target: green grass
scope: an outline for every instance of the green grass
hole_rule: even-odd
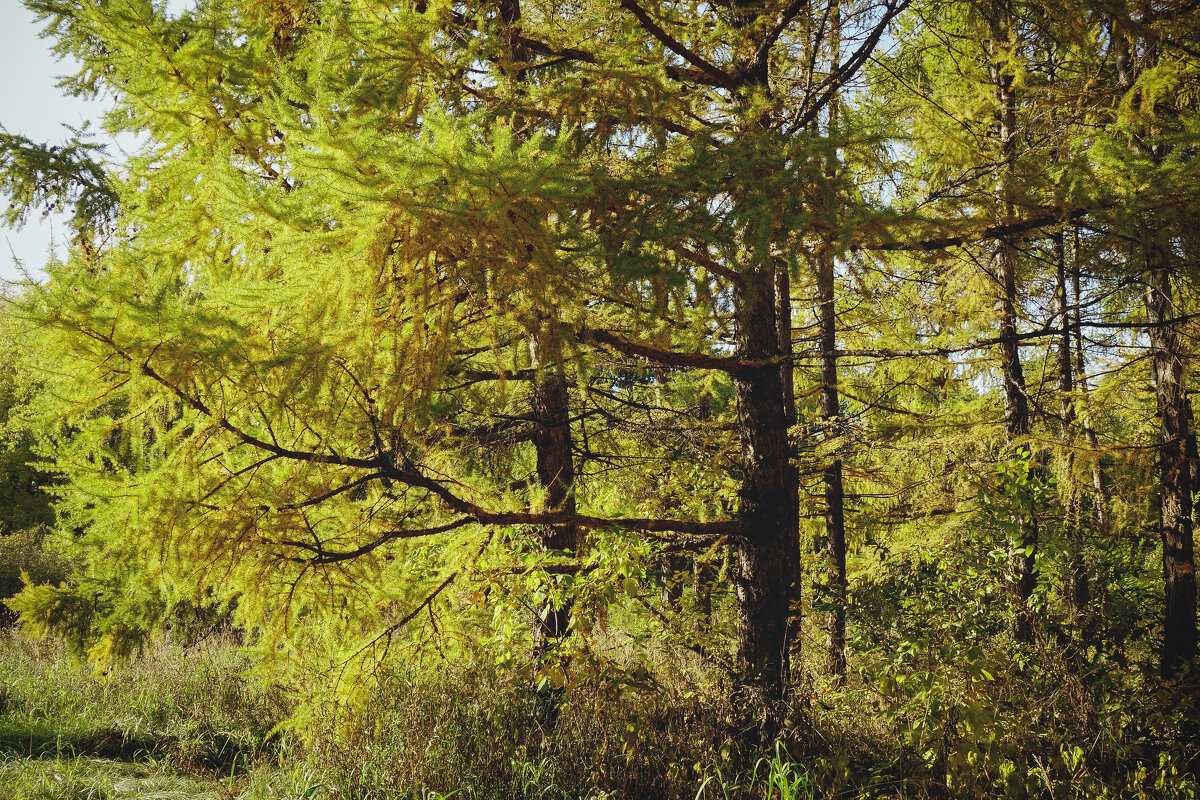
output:
[[[10,631],[0,633],[0,800],[116,800],[120,798],[218,798],[222,800],[252,800],[296,797],[316,800],[319,783],[300,771],[279,767],[279,742],[269,734],[288,709],[279,700],[242,676],[247,666],[229,641],[213,640],[189,647],[161,640],[140,658],[101,673],[69,656],[64,648],[52,642],[33,642]]]
[[[160,762],[148,761],[128,761],[60,755],[44,758],[6,758],[0,761],[0,800],[122,800],[126,798],[144,800],[200,800],[223,797],[221,785],[215,781],[181,773]]]
[[[104,800],[190,798],[209,800],[594,800],[629,797],[670,800],[810,800],[818,798],[1086,798],[1195,800],[1200,796],[1195,745],[1135,750],[1145,739],[1128,738],[1129,748],[1108,761],[1094,760],[1063,731],[1028,715],[1054,709],[1018,694],[1042,686],[1017,672],[973,688],[994,713],[975,720],[945,700],[957,686],[950,680],[913,684],[921,693],[884,725],[868,704],[888,697],[857,681],[821,692],[822,702],[797,711],[790,751],[779,745],[765,753],[736,745],[720,695],[681,678],[639,690],[595,676],[564,696],[554,726],[543,725],[545,709],[529,688],[528,674],[465,659],[380,673],[368,707],[351,710],[332,702],[308,713],[303,742],[271,734],[290,709],[273,693],[243,677],[248,665],[232,642],[217,639],[190,648],[161,639],[143,656],[101,674],[72,658],[57,644],[26,641],[11,633],[0,633],[0,800]],[[1155,719],[1137,706],[1109,713]],[[1161,716],[1164,732],[1179,728],[1178,716]]]

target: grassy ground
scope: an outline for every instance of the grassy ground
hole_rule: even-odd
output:
[[[440,800],[616,800],[792,800],[826,798],[925,799],[1196,800],[1200,795],[1196,741],[1182,731],[1191,724],[1189,712],[1163,711],[1151,693],[1093,712],[1084,751],[1080,733],[1054,706],[1078,704],[1055,683],[998,675],[971,686],[972,695],[954,702],[951,678],[929,679],[905,693],[912,705],[870,710],[883,694],[866,684],[825,691],[797,720],[790,753],[777,745],[774,753],[739,752],[726,722],[731,710],[681,677],[635,693],[626,684],[595,677],[565,695],[551,725],[528,685],[528,672],[517,674],[461,659],[380,675],[368,707],[347,716],[328,711],[308,714],[303,749],[273,732],[291,710],[282,698],[243,677],[248,664],[231,642],[215,639],[188,647],[160,640],[142,657],[99,674],[51,642],[32,642],[9,632],[0,632],[0,800]]]
[[[213,640],[188,648],[162,641],[142,658],[100,674],[69,656],[55,643],[31,642],[10,632],[0,633],[0,800],[92,800],[196,798],[251,800],[294,797],[314,800],[321,796],[321,785],[306,767],[283,768],[279,742],[269,733],[286,711],[280,701],[241,677],[245,666],[229,643]]]

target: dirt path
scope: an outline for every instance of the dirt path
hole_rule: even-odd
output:
[[[205,800],[229,797],[231,793],[220,782],[178,773],[167,764],[150,761],[130,762],[93,757],[73,757],[62,754],[53,757],[33,758],[5,755],[0,762],[0,800],[144,800]]]

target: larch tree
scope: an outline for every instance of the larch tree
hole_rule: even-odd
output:
[[[267,626],[266,642],[297,644],[318,627],[348,636],[331,661],[386,640],[463,576],[510,557],[523,525],[579,572],[578,531],[622,529],[698,548],[726,535],[737,553],[737,691],[775,716],[786,693],[790,649],[799,632],[798,488],[788,437],[791,414],[783,388],[791,336],[781,336],[779,281],[800,241],[837,238],[813,223],[803,188],[824,171],[811,125],[867,61],[903,2],[864,5],[842,29],[847,56],[815,75],[801,60],[813,27],[826,24],[830,9],[804,3],[731,5],[695,21],[626,1],[617,8],[450,4],[202,1],[177,16],[142,0],[108,0],[87,6],[35,0],[61,49],[84,62],[75,90],[114,92],[119,104],[107,123],[149,139],[115,187],[120,209],[114,243],[56,268],[28,305],[62,335],[74,365],[57,388],[71,410],[60,436],[91,469],[89,491],[106,498],[104,527],[141,541],[179,581],[236,604],[244,623]],[[731,385],[739,450],[737,504],[721,519],[648,515],[595,487],[583,492],[574,475],[570,370],[593,371],[608,352],[674,371],[708,371]],[[105,452],[118,431],[146,451],[132,474]],[[676,333],[671,304],[688,295],[710,298]],[[559,597],[545,618],[546,634],[561,634],[570,600]],[[636,475],[636,459],[618,460],[620,474]],[[508,386],[528,377],[534,388],[525,396]]]

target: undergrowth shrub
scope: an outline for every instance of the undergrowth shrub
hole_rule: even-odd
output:
[[[71,571],[71,564],[66,558],[46,546],[46,530],[40,526],[12,532],[0,532],[0,624],[9,625],[16,620],[16,614],[3,602],[15,596],[23,587],[22,575],[27,575],[33,583],[56,585],[67,579]]]
[[[446,664],[442,672],[410,670],[393,672],[381,679],[376,700],[367,710],[354,715],[330,714],[331,725],[317,737],[312,754],[330,769],[332,778],[345,796],[355,798],[421,797],[423,792],[445,793],[457,790],[471,798],[666,797],[693,797],[710,765],[731,763],[734,755],[725,718],[729,711],[716,703],[672,689],[637,690],[598,678],[581,682],[565,695],[552,723],[546,719],[546,703],[529,686],[528,675],[475,664]]]

